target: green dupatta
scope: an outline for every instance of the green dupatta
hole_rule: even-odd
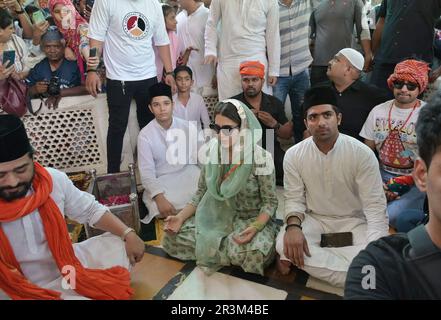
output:
[[[232,165],[224,164],[224,151],[216,137],[209,142],[208,161],[205,165],[205,175],[207,190],[197,208],[195,217],[196,227],[196,257],[197,263],[206,273],[213,273],[225,265],[229,265],[228,259],[219,253],[223,241],[233,230],[233,221],[236,214],[236,209],[234,203],[234,198],[246,184],[249,176],[252,172],[253,165],[257,152],[262,150],[255,147],[262,136],[262,129],[257,119],[251,110],[239,100],[229,99],[221,102],[225,103],[229,102],[235,106],[241,119],[240,136],[237,143],[233,147],[233,154]]]

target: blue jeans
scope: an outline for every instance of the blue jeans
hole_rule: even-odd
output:
[[[414,184],[410,190],[399,198],[388,203],[387,208],[389,219],[389,223],[392,227],[397,228],[397,221],[399,216],[404,212],[410,209],[414,209],[422,212],[424,208],[425,197],[425,193],[421,192]],[[384,184],[391,178],[396,177],[396,176],[381,169],[381,174]]]
[[[273,95],[278,98],[284,105],[288,94],[289,95],[291,104],[291,109],[293,118],[294,132],[295,143],[302,141],[303,137],[303,113],[302,108],[304,97],[305,92],[310,86],[310,82],[308,70],[305,70],[300,73],[296,75],[292,76],[283,77],[279,77],[276,84],[273,89]]]

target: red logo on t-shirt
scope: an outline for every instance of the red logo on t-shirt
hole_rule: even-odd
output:
[[[123,28],[126,34],[131,38],[136,40],[140,40],[146,37],[149,31],[150,27],[149,21],[142,13],[136,12],[131,12],[126,15],[123,20]]]

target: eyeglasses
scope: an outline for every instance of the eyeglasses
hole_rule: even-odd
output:
[[[222,133],[225,135],[231,135],[233,131],[234,130],[239,128],[239,126],[235,126],[235,127],[227,125],[223,126],[222,127],[214,123],[212,123],[209,125],[210,129],[214,130],[218,135],[222,130]]]
[[[405,84],[406,86],[409,91],[413,91],[417,89],[418,88],[418,84],[414,83],[407,83],[403,81],[394,81],[393,83],[393,87],[397,89],[402,89]]]

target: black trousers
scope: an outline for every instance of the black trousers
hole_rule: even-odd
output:
[[[137,110],[137,120],[141,129],[155,118],[148,107],[149,99],[149,87],[157,83],[157,77],[148,79],[137,81],[128,81],[124,82],[115,80],[107,79],[107,100],[109,112],[109,122],[107,138],[107,153],[108,173],[115,173],[120,171],[121,155],[122,151],[124,134],[127,128],[131,101],[135,98]]]
[[[315,86],[321,83],[329,81],[329,79],[327,76],[327,66],[312,66],[311,69],[310,73],[310,77],[311,87]]]

